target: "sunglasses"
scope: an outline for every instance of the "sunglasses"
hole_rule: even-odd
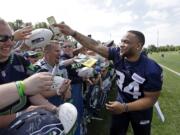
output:
[[[4,35],[0,35],[0,42],[5,42],[9,40],[9,38],[12,42],[14,40],[14,36]]]

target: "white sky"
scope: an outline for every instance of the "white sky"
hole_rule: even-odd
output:
[[[114,40],[118,43],[125,32],[131,29],[140,30],[145,34],[146,38],[146,46],[150,44],[157,44],[157,33],[159,33],[159,45],[164,45],[169,44],[180,45],[180,0],[1,0],[0,11],[0,17],[4,18],[7,21],[14,21],[17,19],[21,19],[25,22],[33,22],[33,23],[45,21],[47,17],[51,16],[55,17],[57,22],[65,21],[65,23],[69,25],[74,29],[86,35],[91,34],[94,39],[103,41]]]

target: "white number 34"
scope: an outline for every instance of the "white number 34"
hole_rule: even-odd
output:
[[[135,81],[133,81],[126,86],[123,87],[124,82],[125,78],[125,75],[121,72],[116,70],[117,77],[118,75],[119,77],[116,82],[120,90],[133,96],[134,99],[138,99],[139,96],[141,96],[141,92],[139,90],[139,83],[138,83]]]

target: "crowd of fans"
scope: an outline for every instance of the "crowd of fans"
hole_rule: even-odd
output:
[[[82,46],[62,35],[55,33],[53,37],[47,42],[42,46],[34,48],[25,44],[25,40],[30,38],[33,30],[31,26],[24,27],[14,32],[5,21],[1,18],[0,23],[1,27],[6,27],[7,30],[16,40],[10,39],[9,48],[10,51],[6,55],[8,63],[10,58],[13,62],[9,66],[22,66],[23,68],[18,72],[24,72],[24,77],[17,77],[21,75],[16,71],[9,71],[13,74],[7,75],[7,73],[3,76],[3,71],[7,72],[8,65],[2,61],[1,64],[1,69],[2,77],[6,78],[9,77],[7,80],[3,80],[0,84],[8,83],[6,87],[10,87],[11,82],[16,81],[14,90],[17,86],[21,87],[27,87],[22,90],[25,96],[23,96],[18,99],[18,93],[15,93],[17,97],[16,96],[14,100],[10,99],[9,103],[0,105],[1,109],[1,114],[0,118],[4,121],[6,120],[5,115],[15,115],[15,117],[9,117],[7,122],[1,124],[1,134],[6,134],[13,131],[9,131],[9,124],[25,113],[29,112],[38,108],[42,108],[52,112],[56,111],[59,106],[64,103],[67,102],[74,104],[77,109],[78,113],[77,123],[73,134],[80,135],[87,134],[87,129],[84,124],[88,121],[93,117],[98,114],[100,110],[105,104],[114,76],[114,70],[110,61],[102,57],[96,53]],[[55,76],[63,77],[65,81],[63,83],[61,87],[55,90],[47,90],[52,88],[51,84],[56,83],[51,80],[45,80],[49,81],[48,87],[44,90],[39,90],[44,88],[46,86],[39,86],[39,89],[34,92],[32,88],[32,92],[29,92],[26,83],[26,77],[29,77],[29,80],[34,80],[30,86],[36,87],[36,82],[40,85],[47,85],[39,79],[50,78]],[[106,43],[101,43],[109,47],[114,45],[113,41]],[[24,102],[22,106],[19,107],[18,104],[19,100]],[[12,109],[17,103],[18,109],[12,111]],[[27,96],[32,95],[34,96]]]

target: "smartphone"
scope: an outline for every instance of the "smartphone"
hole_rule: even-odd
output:
[[[55,20],[54,16],[51,16],[47,18],[48,23],[51,25],[52,25],[56,24],[56,20]]]

